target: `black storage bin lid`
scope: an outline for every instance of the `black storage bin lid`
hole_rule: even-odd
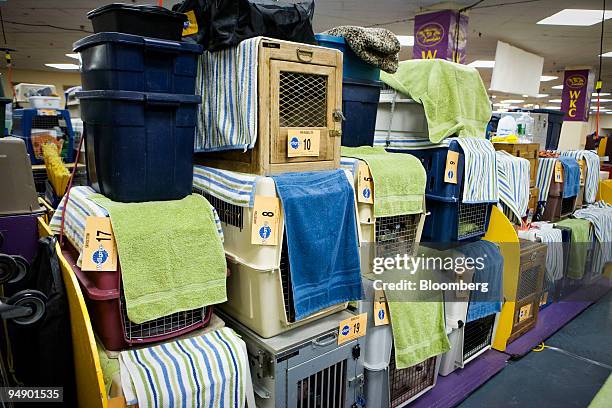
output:
[[[350,79],[345,78],[343,81],[343,90],[342,97],[343,101],[351,101],[367,103],[379,103],[380,93],[382,86],[382,81],[377,81]]]
[[[160,104],[199,104],[201,101],[201,97],[197,95],[169,94],[163,93],[156,93],[129,91],[103,90],[94,90],[92,91],[84,91],[76,93],[76,97],[80,99],[109,99],[142,102],[146,102],[148,101]]]
[[[152,14],[161,17],[180,20],[182,22],[186,21],[187,17],[186,14],[174,12],[163,7],[152,5],[137,5],[121,3],[112,3],[93,10],[87,13],[87,17],[90,19],[104,13],[111,11],[120,11]]]
[[[198,44],[154,38],[144,37],[136,35],[113,32],[104,32],[87,36],[77,41],[73,45],[73,52],[79,52],[86,48],[103,43],[116,43],[146,47],[151,47],[170,52],[193,53],[202,54],[202,46]]]

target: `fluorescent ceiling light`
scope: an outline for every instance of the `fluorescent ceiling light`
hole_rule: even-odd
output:
[[[540,79],[541,82],[545,82],[553,80],[558,78],[558,76],[556,76],[542,75]]]
[[[556,86],[552,86],[551,89],[563,89],[563,85],[554,85]]]
[[[599,101],[600,103],[611,102],[612,102],[612,99],[608,99],[600,98]]]
[[[67,57],[75,59],[80,61],[80,54],[78,53],[68,53],[64,55],[68,56]]]
[[[503,100],[500,102],[507,104],[517,103],[521,103],[525,101],[521,99],[509,99],[507,100]]]
[[[562,101],[562,99],[552,99],[547,102],[551,103],[561,103]]]
[[[554,106],[544,106],[545,109],[555,110],[559,110],[561,109],[560,106],[556,106],[552,105]]]
[[[542,98],[547,97],[550,95],[548,94],[539,94],[535,96],[537,97],[535,98]]]
[[[493,68],[495,65],[495,61],[487,60],[476,60],[467,65],[467,66],[477,68]]]
[[[400,43],[400,45],[405,47],[408,46],[413,46],[414,44],[414,36],[404,35],[398,35],[397,38]]]
[[[510,105],[506,103],[494,103],[493,106],[506,107]]]
[[[492,95],[491,97],[492,99],[496,99],[498,97],[496,95]]]
[[[598,95],[602,96],[609,96],[612,94],[603,92]],[[597,97],[598,94],[595,92],[593,92],[592,95],[593,97]]]
[[[603,54],[600,54],[600,56],[605,57],[612,57],[612,51],[608,52],[607,52]]]
[[[64,70],[77,70],[79,69],[79,65],[75,64],[67,63],[48,63],[44,65],[53,68]]]
[[[564,9],[552,15],[537,22],[537,24],[552,25],[577,26],[590,26],[599,23],[602,17],[602,10],[572,9]],[[606,10],[604,19],[608,19],[612,17],[612,11]]]

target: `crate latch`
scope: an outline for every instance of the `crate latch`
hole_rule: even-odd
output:
[[[348,382],[349,383],[349,387],[363,387],[364,383],[365,385],[364,379],[364,375],[362,374],[360,374],[355,377],[349,379]]]

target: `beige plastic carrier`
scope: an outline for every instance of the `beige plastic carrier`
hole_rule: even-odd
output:
[[[12,215],[29,213],[40,210],[32,172],[31,162],[26,149],[25,143],[22,139],[13,137],[0,138],[0,175],[0,190],[1,194],[0,205],[0,215]]]

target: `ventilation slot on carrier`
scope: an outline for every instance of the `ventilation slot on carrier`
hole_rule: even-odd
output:
[[[436,357],[432,357],[421,363],[405,369],[396,369],[394,353],[393,351],[390,358],[389,371],[389,379],[391,407],[396,407],[407,401],[433,385],[435,380],[435,375]]]
[[[525,270],[520,273],[520,278],[519,286],[517,294],[517,301],[521,301],[534,294],[537,292],[538,281],[541,265],[536,265]]]
[[[327,85],[328,77],[324,75],[307,74],[285,71],[280,71],[279,96],[279,113],[280,127],[327,127]]]
[[[491,344],[491,343],[496,314],[493,314],[474,321],[468,322],[464,327],[463,358],[464,362]]]
[[[375,231],[376,253],[376,257],[392,256],[399,254],[412,254],[416,242],[418,226],[421,214],[414,214],[412,215],[404,215],[385,217],[380,217],[376,219]]]
[[[344,407],[345,403],[347,382],[346,369],[347,364],[345,360],[339,362],[297,382],[297,407],[300,408],[327,408]]]
[[[243,216],[244,210],[242,207],[229,203],[206,192],[196,189],[197,192],[205,198],[215,209],[221,222],[234,226],[242,230],[243,226]]]
[[[488,209],[488,203],[472,204],[466,204],[459,202],[458,239],[462,239],[481,234],[486,232],[486,225]]]
[[[290,266],[286,236],[283,239],[283,243],[281,252],[280,271],[285,309],[286,316],[289,323],[295,322],[295,311],[293,298],[291,277],[290,270]]]

